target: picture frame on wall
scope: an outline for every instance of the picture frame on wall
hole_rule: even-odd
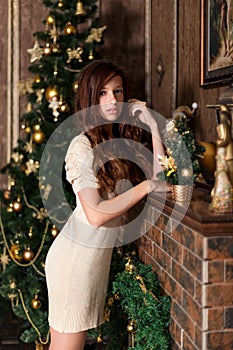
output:
[[[233,81],[233,0],[201,0],[201,87],[208,87],[228,84]]]

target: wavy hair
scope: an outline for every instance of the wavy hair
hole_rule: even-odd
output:
[[[118,181],[122,179],[128,179],[134,186],[146,178],[146,173],[151,172],[151,168],[152,160],[145,156],[143,145],[151,150],[151,144],[150,133],[146,132],[138,120],[132,126],[132,119],[127,124],[128,116],[126,105],[124,103],[122,112],[116,123],[108,123],[103,119],[99,110],[99,100],[101,91],[104,85],[108,83],[114,76],[121,76],[125,103],[128,99],[127,86],[127,80],[123,69],[111,62],[106,60],[96,60],[85,67],[80,73],[78,81],[78,89],[76,97],[76,108],[80,113],[82,117],[83,128],[89,140],[94,153],[93,169],[98,179],[100,186],[100,192],[102,196],[107,196],[111,193],[116,193],[116,186]],[[121,139],[121,147],[117,149],[117,153],[114,147],[114,139]],[[135,141],[132,145],[129,140]]]

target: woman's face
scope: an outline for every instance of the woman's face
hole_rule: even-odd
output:
[[[109,121],[113,121],[117,120],[122,111],[124,99],[124,93],[123,89],[122,78],[119,76],[115,76],[105,84],[102,89],[100,95],[99,102],[103,118]]]

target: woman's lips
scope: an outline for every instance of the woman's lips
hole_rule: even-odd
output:
[[[106,111],[110,114],[117,114],[118,112],[119,111],[115,108],[111,108]]]

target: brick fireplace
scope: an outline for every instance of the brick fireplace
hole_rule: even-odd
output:
[[[169,194],[164,205],[159,195],[152,195],[148,209],[147,223],[145,222],[147,234],[141,237],[138,242],[139,255],[142,261],[147,264],[151,264],[158,275],[164,292],[170,295],[172,300],[170,332],[172,337],[172,350],[233,350],[233,214],[220,214],[209,213],[208,204],[205,200],[208,196],[208,191],[203,188],[194,189],[194,195],[188,209],[181,205],[174,206]]]

